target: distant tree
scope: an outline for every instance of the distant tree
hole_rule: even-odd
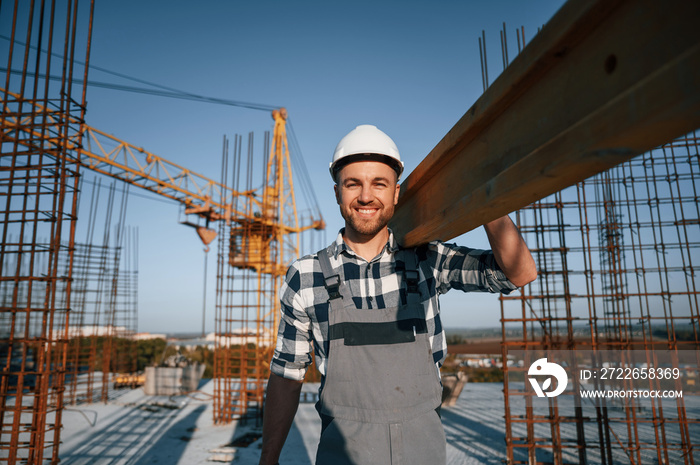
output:
[[[682,328],[684,329],[675,328],[675,339],[679,341],[691,341],[698,340],[694,330],[691,328]],[[669,339],[669,331],[665,328],[655,328],[652,332],[653,336],[665,339]]]
[[[205,365],[205,370],[202,377],[208,379],[213,377],[213,371],[214,351],[206,346],[198,346],[193,349],[186,351],[185,356],[191,360]]]
[[[464,371],[468,374],[469,378],[469,382],[476,382],[474,383],[485,382],[491,383],[498,382],[504,382],[504,375],[503,371],[499,368],[495,367],[490,368],[469,368]]]
[[[141,371],[145,369],[145,367],[157,365],[160,361],[166,349],[167,343],[164,339],[155,338],[153,339],[149,339],[139,340],[137,346],[137,370]]]

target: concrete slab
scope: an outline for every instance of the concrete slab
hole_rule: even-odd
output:
[[[247,433],[259,433],[261,428],[252,421],[224,426],[213,426],[212,400],[213,382],[207,381],[194,396],[146,396],[142,389],[116,391],[116,396],[107,404],[87,404],[67,408],[64,414],[60,459],[62,464],[74,465],[93,464],[128,465],[141,464],[204,464],[227,463],[256,465],[259,458],[261,440],[257,439],[247,447],[231,447],[230,442]],[[448,464],[501,464],[504,456],[504,427],[501,385],[479,384],[468,384],[454,407],[443,410],[443,421],[448,439]],[[313,465],[320,432],[320,421],[314,407],[316,385],[304,385],[305,401],[301,403],[280,462],[286,465]],[[478,409],[470,407],[478,404]]]
[[[108,404],[89,404],[65,408],[60,458],[63,465],[103,464],[114,465],[177,464],[188,465],[225,463],[255,465],[259,461],[261,440],[257,438],[246,447],[231,447],[232,441],[247,434],[260,434],[261,426],[250,420],[223,426],[213,426],[213,382],[208,380],[191,396],[146,396],[142,389],[113,391]],[[442,409],[442,417],[447,439],[447,465],[501,465],[506,458],[503,385],[499,383],[467,383],[454,406]],[[282,465],[313,465],[321,427],[314,405],[318,385],[308,384],[303,387],[302,400],[280,460]],[[685,400],[688,418],[698,418],[700,414],[700,397],[689,396]],[[641,438],[654,444],[654,431],[652,425],[640,423],[637,429]],[[562,437],[575,438],[575,425],[561,424]],[[576,463],[578,459],[573,450],[568,448],[564,453],[567,463]],[[537,436],[549,437],[548,425],[535,425]],[[596,438],[596,423],[585,425],[587,438]],[[667,439],[678,443],[681,439],[668,424]],[[525,436],[524,424],[514,424],[513,436]],[[614,461],[627,462],[623,452],[616,448]],[[695,442],[700,432],[695,422],[689,431]],[[613,427],[621,440],[625,440],[625,432],[618,425]],[[513,414],[520,412],[522,406],[512,399]],[[589,450],[590,462],[597,463],[596,451]],[[563,414],[567,408],[567,399],[562,399],[559,406]],[[525,449],[516,450],[517,459],[525,459]],[[544,462],[552,458],[542,454]],[[672,409],[665,414],[670,418]]]

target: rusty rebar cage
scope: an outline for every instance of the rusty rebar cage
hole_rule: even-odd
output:
[[[100,265],[100,255],[105,255],[106,250],[90,245],[75,243],[73,275],[75,279],[71,292],[72,296],[72,307],[71,324],[68,329],[68,339],[66,359],[66,371],[64,403],[74,405],[83,401],[91,402],[99,400],[96,396],[94,366],[98,355],[96,338],[85,335],[85,328],[97,328],[102,295],[98,290],[104,274],[104,270]],[[86,371],[81,367],[87,367]]]
[[[87,78],[87,65],[81,73],[75,72],[73,64],[79,54],[88,63],[92,22],[93,3],[80,4],[75,0],[54,2],[3,2],[0,6],[0,25],[9,37],[0,47],[0,56],[7,57],[4,67],[2,90],[0,182],[0,273],[0,365],[3,374],[0,387],[0,463],[58,463],[66,356],[66,345],[71,305],[70,297],[78,187],[78,165],[68,152],[67,141],[80,146],[81,140],[80,127],[72,121],[82,121],[85,109],[85,85]],[[65,274],[61,269],[61,257],[65,254],[68,266]]]
[[[129,234],[130,239],[124,248],[76,243],[74,257],[71,320],[68,330],[64,402],[73,405],[82,403],[107,402],[110,398],[110,389],[114,374],[135,372],[137,368],[137,346],[135,335],[137,330],[138,300],[137,238],[136,230],[132,229]],[[124,252],[128,258],[119,263],[119,269],[113,269],[114,264]]]
[[[97,246],[90,244],[76,243],[75,247],[73,272],[74,284],[72,290],[72,306],[71,323],[68,329],[67,358],[64,403],[74,405],[85,402],[89,403],[103,401],[100,376],[101,370],[101,343],[104,314],[103,310],[105,289],[105,281],[108,276],[108,271],[105,266],[109,256],[113,254],[109,247]]]
[[[242,219],[237,222],[220,222],[217,270],[216,331],[214,406],[214,423],[226,423],[246,417],[259,418],[264,396],[264,386],[269,373],[266,363],[269,359],[273,337],[274,313],[279,283],[278,245],[276,235],[278,217],[269,213],[276,212],[275,205],[269,204],[271,199],[264,196],[268,201],[258,206],[250,202],[235,207],[245,212],[247,218],[257,218],[253,220]],[[224,170],[231,169],[231,182],[235,189],[241,187],[247,190],[253,189],[254,155],[253,134],[248,136],[246,159],[242,161],[243,139],[239,136],[235,136],[232,150],[233,160],[229,168],[228,157],[228,141],[224,147]],[[266,161],[269,148],[269,133],[265,134],[263,151]]]
[[[663,352],[686,362],[674,387],[683,389],[683,398],[654,399],[647,405],[629,398],[614,402],[600,401],[588,415],[584,404],[572,404],[566,396],[548,398],[548,409],[533,408],[534,393],[525,382],[514,382],[510,375],[528,370],[530,359],[521,367],[504,365],[507,457],[509,463],[569,463],[694,464],[700,459],[700,408],[698,394],[700,358],[700,309],[696,274],[700,258],[700,207],[698,201],[700,162],[697,133],[693,133],[565,190],[537,202],[517,212],[518,225],[537,262],[539,279],[522,289],[520,295],[501,297],[504,359],[515,353],[561,350],[571,353],[613,351],[625,357],[638,352],[651,364]],[[574,389],[579,389],[581,380],[572,378]]]
[[[291,261],[301,255],[301,235],[307,236],[311,245],[314,232],[323,229],[322,221],[314,220],[312,213],[298,215],[292,176],[292,162],[287,144],[286,127],[287,110],[281,109],[273,112],[275,123],[272,140],[269,133],[265,134],[262,157],[255,159],[253,133],[249,134],[244,158],[242,136],[236,136],[230,151],[228,139],[224,138],[222,165],[222,185],[231,185],[236,192],[260,192],[259,201],[252,201],[250,197],[237,197],[233,206],[234,211],[244,212],[240,218],[220,222],[217,264],[214,373],[214,423],[227,423],[237,419],[254,418],[256,422],[261,421],[265,390],[280,317],[279,292],[283,278]],[[254,173],[262,166],[262,186],[255,186]]]
[[[138,234],[135,228],[120,226],[126,212],[127,188],[121,192],[120,209],[115,212],[114,205],[120,194],[115,183],[103,186],[99,178],[95,182],[87,181],[81,176],[80,215],[84,235],[83,242],[74,242],[72,262],[66,254],[62,257],[61,274],[66,276],[72,263],[72,275],[70,323],[68,327],[64,402],[72,405],[102,401],[107,402],[110,397],[109,387],[113,373],[129,373],[136,370],[137,360],[135,334],[137,327],[138,305]],[[117,213],[120,223],[113,227],[113,215]],[[65,305],[66,295],[62,292],[59,300]],[[86,182],[92,184],[92,190],[85,189]]]

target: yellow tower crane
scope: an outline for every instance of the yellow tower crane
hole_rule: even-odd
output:
[[[288,113],[284,107],[272,112],[274,122],[273,139],[265,170],[265,181],[261,193],[255,190],[237,191],[227,186],[72,118],[66,123],[80,127],[83,145],[37,133],[26,121],[7,112],[2,129],[4,140],[15,140],[22,145],[41,136],[48,147],[64,144],[83,167],[177,201],[185,207],[185,214],[199,216],[207,222],[205,226],[187,222],[183,223],[195,227],[206,248],[219,233],[208,226],[213,222],[218,222],[227,239],[219,249],[219,261],[225,254],[230,276],[238,269],[248,274],[243,279],[242,303],[218,303],[214,376],[215,380],[215,423],[225,423],[245,415],[252,406],[261,409],[269,361],[279,320],[279,286],[289,264],[300,253],[299,234],[312,229],[319,230],[326,228],[322,218],[313,218],[301,225],[296,205],[286,127]],[[20,95],[1,90],[28,105],[32,105],[56,124],[65,122],[64,116]],[[217,302],[225,302],[220,294],[233,292],[217,284]]]

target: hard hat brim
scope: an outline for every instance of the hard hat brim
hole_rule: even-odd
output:
[[[383,163],[391,167],[397,174],[397,178],[401,176],[404,167],[402,162],[390,156],[381,154],[371,153],[359,153],[357,154],[348,155],[336,161],[330,168],[333,179],[337,181],[337,173],[344,167],[352,163],[362,161],[375,161]]]

